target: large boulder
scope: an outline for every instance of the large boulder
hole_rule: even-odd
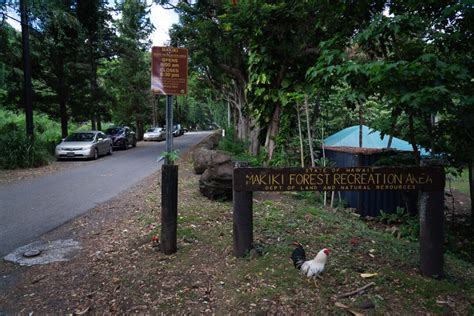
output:
[[[208,149],[204,147],[197,147],[193,152],[192,159],[193,157],[193,168],[195,173],[198,174],[203,174],[204,172],[207,168],[212,158],[212,156],[215,151]]]
[[[193,167],[196,174],[202,174],[207,168],[210,163],[212,163],[214,153],[213,149],[217,146],[219,142],[222,137],[220,132],[217,132],[210,135],[205,139],[198,144],[193,152],[192,157],[193,163]]]
[[[233,166],[232,157],[229,155],[221,151],[213,150],[218,144],[222,136],[220,131],[219,131],[209,136],[199,144],[196,147],[193,152],[193,167],[196,174],[201,174],[199,185],[201,193],[205,196],[211,199],[218,199],[225,200],[232,199],[232,186]]]
[[[204,148],[208,149],[210,150],[216,148],[218,144],[222,138],[222,135],[220,130],[217,132],[213,133],[200,142],[198,146]]]
[[[233,163],[230,159],[220,163],[210,164],[203,174],[201,176],[199,182],[200,192],[205,196],[211,199],[228,200],[232,199],[232,185],[233,167]]]
[[[196,174],[202,174],[210,166],[223,164],[232,160],[231,156],[221,151],[210,150],[200,147],[194,150],[193,157],[193,167]]]

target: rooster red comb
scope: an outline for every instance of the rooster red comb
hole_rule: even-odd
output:
[[[326,255],[329,255],[330,251],[330,249],[328,248],[324,248],[323,251]]]

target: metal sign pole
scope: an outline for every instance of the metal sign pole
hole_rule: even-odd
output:
[[[165,165],[166,164],[170,165],[174,163],[169,159],[169,154],[172,152],[173,148],[173,96],[171,95],[167,95],[166,98],[166,150],[168,154],[168,156],[165,161]]]

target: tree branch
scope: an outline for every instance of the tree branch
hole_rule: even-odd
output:
[[[377,284],[375,282],[371,282],[364,286],[353,291],[341,294],[336,297],[339,298],[343,298],[352,296],[358,294],[371,287]]]

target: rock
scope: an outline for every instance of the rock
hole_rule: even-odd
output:
[[[193,155],[193,164],[194,172],[197,174],[203,174],[205,170],[206,170],[211,159],[212,155],[214,151],[208,149],[204,147],[199,147],[194,150]]]
[[[219,131],[218,133],[214,133],[209,136],[200,143],[197,146],[193,153],[192,160],[193,158],[193,167],[196,174],[201,174],[205,171],[209,164],[214,163],[210,160],[215,160],[215,163],[221,163],[225,162],[228,158],[223,158],[222,154],[215,156],[215,151],[213,150],[218,144],[222,136]]]
[[[231,161],[232,157],[224,152],[205,149],[206,148],[199,148],[194,151],[193,156],[193,167],[196,174],[202,174],[210,166],[215,165],[219,165],[224,164]]]
[[[221,135],[221,131],[219,129],[219,131],[210,135],[200,143],[199,143],[198,147],[204,148],[210,150],[215,148],[218,144],[222,137]]]
[[[362,309],[371,309],[375,307],[375,304],[369,299],[367,299],[358,304],[357,305],[356,307]]]
[[[213,150],[217,145],[221,138],[221,130],[209,136],[196,147],[193,153],[193,166],[195,174],[202,174],[199,183],[201,193],[205,196],[211,199],[218,199],[227,200],[232,199],[232,186],[233,164],[231,156],[221,151]]]
[[[205,196],[212,199],[232,200],[232,185],[233,163],[231,160],[229,160],[219,164],[214,164],[210,165],[202,175],[199,181],[200,192]]]

